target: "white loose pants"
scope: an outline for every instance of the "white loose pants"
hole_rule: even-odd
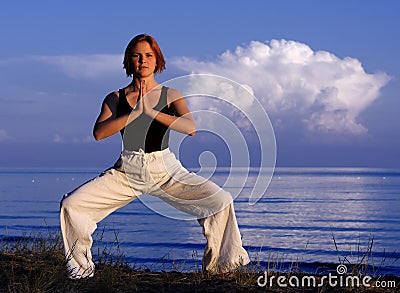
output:
[[[213,273],[221,273],[230,271],[240,266],[249,263],[249,257],[242,245],[241,237],[235,215],[232,196],[212,182],[186,170],[175,157],[168,148],[162,151],[147,153],[124,150],[114,167],[109,169],[62,198],[60,213],[61,228],[67,264],[68,273],[70,278],[82,278],[94,275],[94,265],[91,254],[92,234],[97,227],[97,223],[111,213],[127,204],[142,194],[150,194],[158,197],[181,211],[188,213],[196,217],[203,229],[203,233],[207,240],[206,246],[202,262],[203,270]]]

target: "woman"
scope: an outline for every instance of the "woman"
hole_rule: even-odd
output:
[[[248,254],[242,246],[241,238],[236,219],[231,195],[210,181],[186,170],[175,157],[168,147],[168,139],[170,129],[193,136],[196,130],[193,118],[182,95],[175,89],[163,87],[155,80],[154,75],[165,70],[165,61],[159,46],[153,37],[143,34],[132,39],[126,49],[123,63],[127,76],[132,76],[132,82],[126,87],[108,95],[104,101],[93,131],[95,139],[99,140],[121,132],[123,136],[123,151],[114,166],[70,193],[65,195],[61,201],[60,220],[69,277],[75,279],[94,276],[94,265],[91,254],[92,234],[101,220],[117,209],[127,204],[144,193],[156,196],[180,210],[197,217],[207,241],[202,263],[204,271],[215,273],[228,272],[249,262]]]

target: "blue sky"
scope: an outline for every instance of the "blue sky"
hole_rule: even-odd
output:
[[[158,1],[138,3],[134,1],[14,1],[3,4],[0,13],[0,28],[2,39],[0,50],[0,143],[2,151],[0,155],[0,167],[86,167],[105,168],[114,162],[120,149],[120,140],[118,136],[96,143],[91,136],[91,130],[99,111],[101,102],[106,94],[128,83],[121,65],[121,55],[130,39],[137,34],[145,32],[154,36],[161,46],[167,61],[167,70],[157,78],[161,82],[192,72],[218,74],[234,80],[251,88],[255,97],[261,101],[271,120],[277,140],[277,166],[311,166],[400,167],[400,119],[397,112],[400,108],[400,49],[400,21],[398,17],[400,5],[399,1],[247,1],[208,1]],[[229,161],[224,157],[225,147],[209,139],[210,145],[204,146],[204,135],[200,134],[185,142],[196,151],[182,154],[185,165],[197,164],[196,154],[207,148],[215,149],[217,157],[222,165]],[[240,124],[240,119],[236,117],[235,123]]]

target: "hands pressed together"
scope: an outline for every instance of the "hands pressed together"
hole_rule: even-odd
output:
[[[139,93],[138,99],[135,108],[132,110],[134,111],[139,115],[143,113],[153,118],[157,115],[157,111],[152,108],[145,96],[146,96],[147,92],[145,80],[141,80],[140,84]]]
[[[190,135],[194,135],[196,128],[193,118],[184,100],[179,92],[170,90],[171,94],[177,97],[172,101],[176,115],[171,115],[157,111],[153,108],[147,95],[146,83],[145,80],[141,80],[140,83],[139,92],[135,107],[130,114],[126,114],[119,117],[113,117],[112,114],[117,109],[110,109],[106,103],[103,103],[102,110],[94,126],[93,133],[96,140],[100,140],[115,134],[125,127],[128,124],[132,122],[144,113],[144,114],[166,126],[176,131]]]

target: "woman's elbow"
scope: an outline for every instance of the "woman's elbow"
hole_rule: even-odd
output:
[[[194,136],[196,132],[196,130],[197,130],[195,125],[194,125],[189,129],[188,134],[190,136]]]
[[[93,132],[93,136],[96,141],[98,141],[102,139],[98,134],[94,133]]]
[[[93,131],[93,137],[94,137],[96,141],[98,141],[104,138],[105,138],[104,135],[103,136],[99,130],[95,128]]]

